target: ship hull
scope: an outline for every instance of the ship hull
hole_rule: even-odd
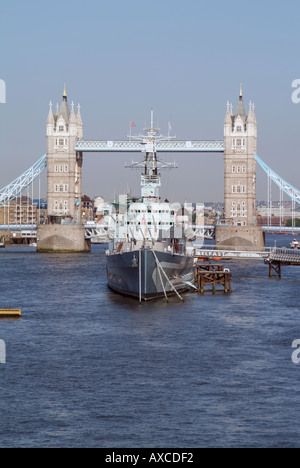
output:
[[[146,301],[153,299],[157,299],[165,296],[165,291],[168,296],[176,293],[171,285],[171,283],[178,293],[186,291],[191,288],[190,284],[194,278],[194,262],[193,257],[173,254],[167,252],[153,251],[149,249],[109,255],[107,257],[107,268],[108,284],[109,288],[118,293]],[[157,264],[157,259],[162,267],[167,277],[167,279]]]

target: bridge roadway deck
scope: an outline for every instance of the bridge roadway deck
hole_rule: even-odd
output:
[[[262,230],[266,233],[283,234],[300,234],[300,227],[282,227],[262,226]],[[36,231],[37,227],[37,224],[23,225],[16,225],[10,224],[12,225],[0,225],[0,231],[13,231],[32,230]],[[207,225],[203,226],[191,226],[191,228],[196,230],[208,232],[212,233],[215,229],[215,225]],[[85,225],[85,229],[93,229],[97,228],[101,229],[105,229],[109,226],[99,225],[93,222],[90,222]]]

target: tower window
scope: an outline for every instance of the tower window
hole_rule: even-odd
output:
[[[232,173],[236,173],[236,166],[232,166]]]
[[[61,126],[60,124],[59,128],[59,132],[64,132],[64,126]]]
[[[237,126],[237,130],[236,128],[237,132],[242,132],[242,127],[241,126]]]

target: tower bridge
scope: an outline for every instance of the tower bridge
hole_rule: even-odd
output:
[[[47,166],[48,224],[38,226],[38,250],[43,251],[89,251],[90,246],[82,224],[81,205],[83,154],[92,152],[107,153],[117,152],[146,153],[218,153],[224,155],[224,183],[225,219],[222,224],[215,227],[216,246],[252,248],[264,249],[264,232],[268,232],[269,227],[273,233],[275,229],[268,225],[262,229],[256,225],[256,168],[258,163],[267,174],[269,186],[272,180],[279,188],[281,194],[285,193],[296,203],[300,204],[300,192],[281,178],[257,156],[257,124],[254,104],[250,101],[248,114],[246,114],[241,87],[236,112],[233,114],[233,105],[228,102],[225,116],[223,140],[179,140],[158,136],[154,139],[145,136],[128,140],[84,140],[80,104],[76,110],[73,101],[70,109],[65,87],[60,107],[53,113],[51,101],[46,126],[47,148],[44,156],[20,177],[0,191],[0,207],[4,206],[19,195],[25,188],[30,186]],[[271,198],[267,201],[271,207]]]

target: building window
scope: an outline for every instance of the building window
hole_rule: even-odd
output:
[[[59,128],[59,132],[64,132],[64,126],[60,125]]]
[[[65,192],[68,192],[68,186],[66,183],[63,187],[63,191]]]
[[[55,165],[54,168],[54,172],[56,172],[57,173],[59,169],[58,170],[58,165]]]
[[[237,166],[237,173],[241,173],[241,167],[239,166]]]
[[[246,194],[247,192],[247,188],[246,186],[238,185],[236,186],[232,186],[232,193],[237,193],[242,194],[240,193]]]
[[[242,168],[242,172],[244,175],[247,171],[246,166],[243,166]]]
[[[55,192],[59,192],[60,190],[60,188],[58,184],[55,184],[54,189]]]
[[[237,126],[236,132],[237,131],[238,132],[242,132],[242,127],[241,126]]]
[[[237,139],[236,142],[236,146],[242,146],[242,140],[241,139]]]
[[[68,173],[68,165],[65,165],[64,168],[64,172],[67,173]]]
[[[236,173],[236,166],[232,166],[232,173]]]

